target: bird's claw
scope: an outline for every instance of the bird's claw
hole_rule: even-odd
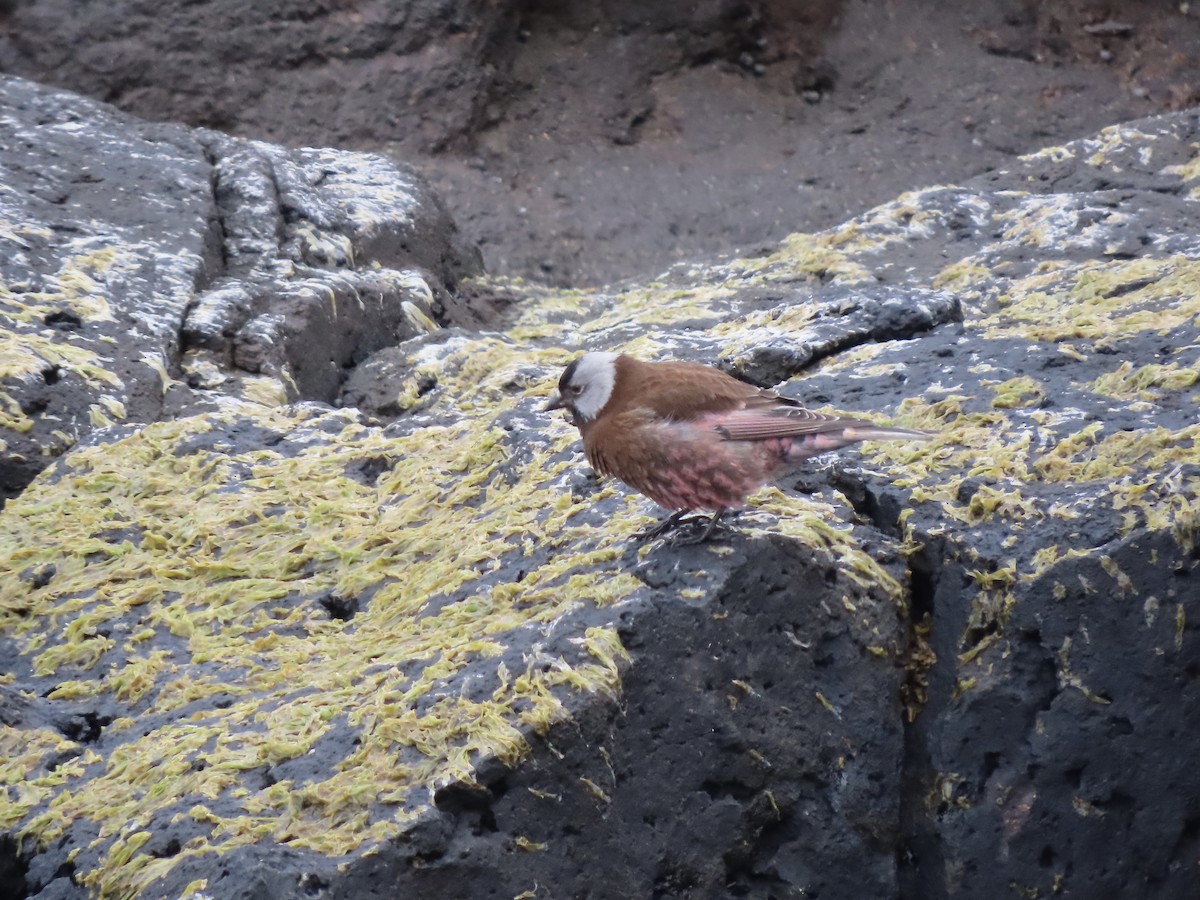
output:
[[[636,541],[644,541],[659,537],[675,529],[688,522],[686,511],[677,511],[655,525],[640,530],[631,537]]]
[[[732,530],[728,524],[720,521],[725,510],[719,510],[711,516],[689,515],[687,511],[678,511],[657,524],[637,532],[632,538],[636,541],[644,541],[660,537],[672,531],[680,531],[670,540],[673,545],[684,546],[704,543],[719,538],[718,532],[727,532]],[[683,529],[689,530],[690,534],[682,534]]]

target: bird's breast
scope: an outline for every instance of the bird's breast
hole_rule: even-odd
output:
[[[599,473],[615,477],[668,509],[718,509],[742,506],[748,494],[763,484],[781,463],[781,449],[770,445],[774,442],[725,441],[716,430],[693,423],[641,417],[594,429],[585,436],[585,452],[590,463]]]

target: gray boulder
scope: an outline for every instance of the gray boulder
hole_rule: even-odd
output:
[[[0,375],[4,443],[0,458],[0,485],[6,498],[19,492],[35,473],[96,428],[123,421],[146,422],[215,404],[227,396],[335,399],[345,371],[371,352],[454,319],[443,304],[461,276],[478,271],[478,254],[462,245],[442,205],[414,173],[377,156],[326,150],[291,150],[181,127],[141,122],[98,103],[0,76],[0,164],[6,190],[0,195],[0,298],[8,315],[5,360]]]

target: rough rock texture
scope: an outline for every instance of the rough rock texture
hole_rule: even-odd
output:
[[[100,11],[65,0],[40,0],[19,3],[10,15],[0,49],[0,67],[85,92],[152,119],[175,119],[228,131],[253,121],[252,134],[286,143],[344,143],[355,140],[384,140],[401,128],[410,149],[429,148],[459,139],[481,112],[493,74],[488,67],[476,65],[512,12],[506,3],[426,1],[410,2],[300,3],[290,0],[244,4],[234,0],[145,2],[122,0]]]
[[[827,232],[794,235],[760,257],[676,269],[659,280],[597,295],[482,279],[462,295],[510,308],[502,332],[436,327],[377,354],[344,382],[345,409],[243,393],[183,418],[99,429],[58,459],[0,513],[0,873],[9,896],[321,897],[792,897],[1193,896],[1200,846],[1200,730],[1191,722],[1200,670],[1200,423],[1200,224],[1197,116],[1182,114],[1121,127],[1025,158],[977,183],[912,192]],[[628,541],[656,512],[647,501],[587,475],[573,430],[540,410],[560,368],[580,347],[709,360],[810,403],[939,432],[930,444],[867,445],[758,494],[729,540],[700,547]],[[315,332],[336,348],[352,321]]]
[[[530,276],[562,285],[597,284],[657,273],[671,263],[773,244],[791,231],[824,229],[913,187],[966,179],[1000,165],[1014,154],[1084,135],[1108,124],[1200,103],[1200,11],[1196,4],[1099,0],[661,0],[601,0],[592,3],[357,0],[299,3],[289,0],[111,0],[103,4],[58,0],[0,3],[0,69],[89,94],[135,113],[282,143],[392,151],[430,174],[493,273]]]
[[[0,200],[0,308],[6,316],[0,372],[0,488],[5,498],[19,492],[40,469],[94,428],[125,420],[145,423],[231,393],[332,400],[348,367],[395,340],[436,327],[431,317],[451,320],[442,303],[461,275],[478,271],[478,254],[462,246],[440,203],[413,173],[374,156],[323,150],[289,150],[182,127],[144,123],[96,103],[10,78],[0,78],[0,170],[5,188]]]

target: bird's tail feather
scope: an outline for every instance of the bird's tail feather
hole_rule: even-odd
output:
[[[783,457],[788,464],[796,464],[819,454],[838,449],[863,441],[890,440],[928,440],[934,436],[930,433],[905,429],[876,426],[869,423],[860,423],[846,426],[838,430],[830,430],[813,433],[790,439]]]
[[[928,432],[907,429],[877,426],[854,426],[843,429],[842,435],[847,442],[889,440],[913,440],[926,441],[935,436]]]

